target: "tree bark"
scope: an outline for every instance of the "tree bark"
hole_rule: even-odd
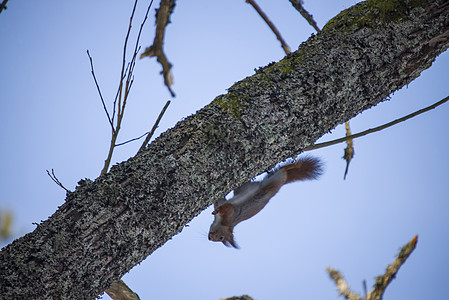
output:
[[[0,299],[93,299],[182,229],[182,227],[219,197],[223,197],[227,192],[286,158],[295,156],[325,133],[386,98],[394,91],[409,83],[432,64],[436,56],[447,49],[449,44],[449,1],[394,0],[390,1],[366,1],[342,12],[327,24],[321,33],[308,39],[299,49],[279,62],[260,69],[254,75],[234,84],[225,95],[220,95],[208,105],[163,134],[136,156],[113,167],[109,173],[102,175],[94,181],[81,180],[75,191],[67,194],[66,202],[47,220],[40,224],[34,231],[15,241],[0,252]]]

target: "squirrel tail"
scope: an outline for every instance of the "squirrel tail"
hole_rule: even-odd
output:
[[[316,179],[323,173],[323,169],[322,162],[317,158],[307,156],[300,159],[296,162],[282,167],[281,170],[285,170],[287,177],[285,184],[296,181],[303,180],[309,180]]]

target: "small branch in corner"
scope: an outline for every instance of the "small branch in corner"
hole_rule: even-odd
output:
[[[3,0],[1,4],[0,5],[0,14],[5,8],[5,10],[7,9],[6,5],[8,1],[9,0]]]
[[[51,173],[47,170],[46,171],[48,175],[56,184],[62,188],[67,192],[70,193],[71,191],[69,190],[59,181],[54,172],[54,168],[53,170],[52,168]]]

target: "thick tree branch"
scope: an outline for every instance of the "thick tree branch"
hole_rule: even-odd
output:
[[[279,62],[260,69],[254,75],[234,84],[225,95],[219,96],[208,105],[163,134],[142,151],[127,161],[113,166],[109,172],[92,181],[82,180],[74,192],[68,195],[64,204],[46,221],[42,223],[32,232],[8,245],[0,253],[0,294],[8,299],[90,299],[94,298],[182,229],[189,221],[212,203],[215,199],[286,158],[294,156],[328,131],[381,101],[394,91],[409,83],[433,63],[434,58],[449,47],[447,39],[431,40],[449,30],[449,3],[445,1],[422,1],[419,7],[412,6],[416,1],[398,1],[392,11],[377,6],[378,2],[367,0],[339,14],[320,33],[301,45],[299,49]]]

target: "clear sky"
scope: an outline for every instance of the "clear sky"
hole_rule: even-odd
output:
[[[217,299],[246,293],[259,300],[278,299],[338,299],[339,295],[324,269],[330,266],[342,271],[354,291],[361,292],[363,279],[371,289],[375,276],[382,274],[402,246],[418,234],[418,246],[387,290],[384,299],[442,299],[447,297],[449,258],[449,161],[448,157],[449,103],[436,109],[385,131],[354,140],[356,155],[351,164],[347,180],[343,180],[345,163],[342,159],[344,144],[309,152],[325,161],[325,173],[319,181],[291,184],[283,188],[258,215],[236,227],[235,235],[241,249],[237,250],[207,241],[207,233],[213,218],[209,208],[192,221],[185,229],[126,275],[123,279],[144,299]],[[95,179],[101,171],[110,140],[110,129],[90,73],[87,48],[93,57],[97,77],[107,103],[111,106],[118,84],[123,43],[133,1],[23,1],[8,1],[8,9],[0,14],[0,156],[2,163],[0,174],[0,209],[14,214],[13,234],[17,237],[34,230],[32,223],[47,219],[64,202],[65,192],[51,181],[45,171],[53,168],[60,181],[73,190],[79,180],[85,178]],[[173,66],[175,98],[157,130],[156,136],[210,102],[237,81],[254,73],[254,69],[284,57],[282,48],[268,27],[245,1],[179,0],[166,34],[165,51]],[[398,118],[446,97],[449,91],[449,53],[444,53],[416,80],[392,96],[391,100],[362,113],[350,122],[354,133]],[[134,82],[119,142],[134,138],[149,130],[165,102],[171,98],[159,73],[162,67],[154,60],[146,58],[137,62]],[[287,0],[281,1],[258,0],[259,4],[270,17],[293,50],[314,31]],[[357,1],[305,1],[305,5],[321,28],[331,18]],[[134,155],[140,146],[140,141],[117,148],[113,158],[115,164]],[[142,35],[142,48],[151,45],[154,35],[154,8]],[[140,2],[133,33],[139,28],[147,3]],[[320,141],[337,138],[344,134],[344,126],[339,126]]]

